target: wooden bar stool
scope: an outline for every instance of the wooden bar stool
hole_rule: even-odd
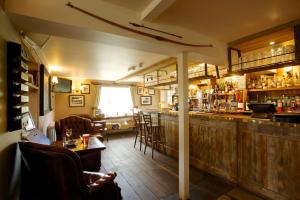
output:
[[[141,118],[141,115],[138,113],[133,113],[133,118],[135,125],[134,129],[136,134],[135,138],[134,147],[135,148],[138,136],[140,139],[140,150],[141,152],[142,142],[143,138],[145,138],[144,133],[144,123]]]
[[[146,153],[146,149],[148,145],[148,141],[149,142],[151,143],[152,151],[152,157],[153,159],[154,148],[157,149],[158,149],[158,144],[162,143],[161,142],[160,139],[161,139],[160,135],[161,129],[160,131],[161,127],[159,121],[159,119],[157,119],[157,122],[153,123],[152,119],[151,114],[143,114],[144,123],[145,135],[145,145],[144,154]]]

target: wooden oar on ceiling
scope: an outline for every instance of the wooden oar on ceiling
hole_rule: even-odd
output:
[[[96,15],[90,12],[80,8],[74,5],[70,2],[69,2],[65,5],[76,10],[87,15],[102,21],[106,23],[122,29],[125,30],[141,35],[152,38],[157,40],[171,43],[185,46],[194,47],[211,47],[214,45],[208,44],[191,44],[177,41],[173,40],[160,36],[144,32],[127,27],[112,21],[106,19]]]

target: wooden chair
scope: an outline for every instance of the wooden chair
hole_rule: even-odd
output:
[[[106,121],[104,120],[94,120],[93,123],[93,131],[97,133],[101,133],[101,134],[105,135],[107,141],[108,143],[108,134],[106,126]]]
[[[136,134],[135,138],[134,147],[135,148],[138,136],[140,139],[140,150],[141,152],[142,142],[143,138],[145,138],[144,133],[144,123],[141,118],[141,115],[138,113],[133,113],[133,118],[135,125],[134,130]]]
[[[160,144],[162,143],[160,134],[161,132],[161,127],[159,117],[157,119],[155,123],[154,124],[151,115],[152,114],[143,114],[144,123],[145,131],[145,145],[144,154],[146,153],[146,149],[148,145],[148,142],[150,142],[152,149],[152,157],[153,159],[154,149],[158,149],[158,143]]]

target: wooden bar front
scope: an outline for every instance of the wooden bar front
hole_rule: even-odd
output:
[[[251,191],[273,199],[300,199],[300,124],[285,123],[279,122],[272,122],[268,120],[254,119],[248,116],[238,115],[225,115],[206,113],[201,114],[190,114],[190,164],[197,168],[215,175],[222,176],[231,182],[239,185]],[[166,141],[167,154],[178,158],[178,118],[176,112],[169,112],[165,113],[161,113],[161,122]]]

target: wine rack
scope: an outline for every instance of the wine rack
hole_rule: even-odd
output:
[[[23,113],[30,111],[28,105],[29,99],[28,92],[30,87],[27,85],[28,81],[28,66],[25,61],[27,59],[23,56],[27,56],[22,50],[21,45],[13,42],[8,42],[7,45],[7,101],[7,125],[8,131],[13,131],[21,129],[21,122]]]

